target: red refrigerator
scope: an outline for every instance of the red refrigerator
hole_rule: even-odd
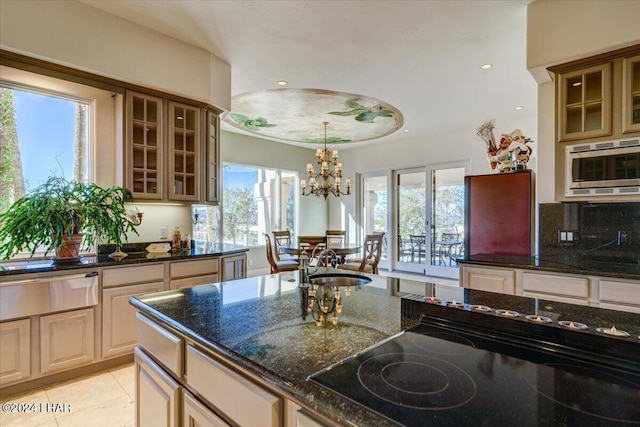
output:
[[[534,249],[534,173],[529,170],[517,172],[485,175],[465,176],[465,254],[469,256],[480,254],[496,254],[526,256],[532,256]]]

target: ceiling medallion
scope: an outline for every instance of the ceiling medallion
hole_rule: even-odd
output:
[[[319,144],[325,143],[322,133],[317,127],[317,123],[331,120],[333,135],[325,141],[331,144],[342,144],[376,139],[390,134],[403,127],[403,116],[398,109],[380,100],[367,96],[319,89],[293,89],[284,88],[244,93],[233,97],[231,113],[224,119],[228,124],[244,131],[275,140]]]

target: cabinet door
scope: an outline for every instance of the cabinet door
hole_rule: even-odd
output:
[[[168,199],[173,200],[198,201],[200,196],[199,190],[200,186],[199,164],[200,158],[200,108],[174,102],[168,102],[169,111],[168,118],[168,143],[169,147],[168,154]]]
[[[132,192],[135,199],[147,199],[156,200],[163,199],[164,177],[164,141],[163,118],[163,99],[133,92],[127,92],[126,113],[126,130],[125,180],[126,185]]]
[[[129,297],[147,293],[163,291],[164,287],[164,282],[151,283],[113,288],[104,289],[103,292],[102,354],[103,358],[111,357],[133,352],[136,342],[136,329],[131,326],[135,324],[135,316],[136,310],[129,302]]]
[[[611,135],[611,63],[596,66],[565,73],[559,75],[557,92],[558,96],[557,103],[558,141],[565,141]]]
[[[515,295],[515,272],[511,270],[496,269],[490,268],[461,266],[461,278],[462,286],[468,288],[478,290],[502,293],[511,295]]]
[[[190,394],[184,390],[183,395],[183,423],[184,427],[227,427],[230,425],[227,423],[203,405],[195,398]]]
[[[177,383],[156,364],[140,349],[136,347],[135,352],[136,392],[136,427],[176,427],[181,425],[179,409],[181,389]]]
[[[210,110],[206,110],[205,118],[206,134],[206,154],[205,169],[206,173],[205,180],[205,195],[204,202],[211,204],[218,204],[219,184],[219,141],[219,114]]]
[[[640,132],[640,55],[623,59],[623,133]]]
[[[241,254],[243,255],[238,255],[221,258],[222,274],[222,281],[232,280],[246,277],[246,254]]]
[[[21,320],[6,322],[0,324],[0,385],[5,385],[14,382],[26,379],[30,376],[30,319],[23,319]]]
[[[40,317],[40,338],[41,372],[46,373],[57,371],[89,363],[94,360],[94,312],[93,308],[77,310],[48,315]]]

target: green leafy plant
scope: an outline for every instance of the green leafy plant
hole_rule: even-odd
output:
[[[66,246],[65,237],[70,238],[75,234],[84,233],[84,247],[92,247],[98,238],[121,246],[124,233],[132,231],[137,235],[137,230],[127,217],[127,211],[124,204],[133,200],[131,192],[125,188],[116,186],[104,188],[92,183],[83,183],[54,176],[25,196],[15,202],[4,212],[0,214],[0,257],[7,260],[27,247],[32,257],[39,246],[46,246],[45,256],[52,250],[56,251]]]
[[[351,108],[351,111],[335,112],[329,112],[328,114],[343,116],[356,115],[355,120],[366,123],[374,123],[374,119],[377,117],[393,117],[394,113],[390,110],[382,107],[380,104],[372,107],[366,107],[358,103],[359,98],[351,98],[345,101],[345,106]]]
[[[258,117],[255,119],[251,119],[245,115],[234,113],[229,114],[233,120],[247,129],[251,131],[257,131],[263,128],[275,127],[278,125],[268,123],[267,119],[262,117]]]

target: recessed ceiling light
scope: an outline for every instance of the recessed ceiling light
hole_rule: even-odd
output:
[[[410,132],[410,129],[404,129],[404,132]]]
[[[572,84],[572,86],[577,87],[582,85],[582,82],[576,82]]]
[[[486,70],[490,69],[492,66],[492,64],[483,64],[481,67],[481,69]]]
[[[517,106],[513,109],[517,110],[521,110],[524,109],[524,106]]]
[[[283,80],[279,80],[277,83],[279,84],[277,85],[283,86],[287,85],[287,81]]]
[[[281,136],[285,136],[286,134],[286,132],[282,132],[281,135]]]

